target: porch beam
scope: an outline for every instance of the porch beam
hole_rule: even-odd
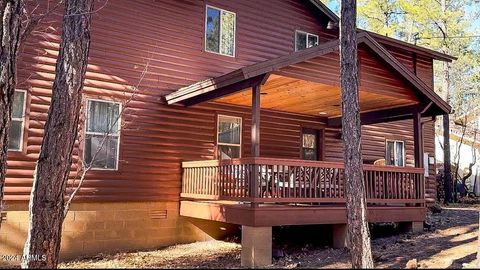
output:
[[[423,168],[424,167],[423,160],[423,131],[421,117],[421,112],[418,108],[413,114],[413,120],[414,142],[414,153],[415,167],[419,168]]]
[[[362,125],[367,125],[371,124],[389,122],[408,119],[412,118],[412,114],[418,107],[418,105],[410,105],[406,106],[386,109],[377,111],[367,112],[361,113],[360,117]],[[328,118],[328,126],[337,127],[341,127],[341,117]]]
[[[199,104],[200,103],[205,102],[228,95],[232,94],[239,91],[245,90],[256,85],[260,85],[265,83],[268,78],[269,74],[267,73],[245,80],[223,87],[208,91],[205,90],[205,93],[186,99],[182,104],[187,107]]]

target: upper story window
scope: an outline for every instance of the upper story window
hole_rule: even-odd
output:
[[[386,165],[400,166],[404,166],[405,154],[404,147],[404,143],[403,141],[391,140],[387,140],[386,143]]]
[[[8,136],[9,136],[8,150],[13,151],[22,151],[23,141],[23,137],[25,118],[26,91],[22,90],[15,90],[14,96],[14,100],[12,112],[12,118]]]
[[[209,52],[217,53],[233,57],[235,54],[235,40],[236,18],[236,14],[232,12],[217,8],[208,6],[206,8],[205,37],[205,50]]]
[[[220,115],[218,116],[217,133],[217,153],[218,159],[224,159],[241,158],[241,145],[242,123],[242,118],[229,116]]]
[[[84,150],[84,155],[85,163],[92,166],[92,168],[114,170],[118,169],[118,162],[120,127],[121,120],[120,117],[120,103],[95,100],[88,100],[87,103],[86,128],[86,132]]]
[[[295,33],[295,51],[297,51],[312,47],[317,46],[319,42],[319,37],[320,36],[309,33],[297,30]]]

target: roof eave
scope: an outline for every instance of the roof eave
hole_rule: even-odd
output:
[[[327,53],[333,49],[338,49],[338,40],[334,40],[323,44],[316,47],[301,51],[292,53],[283,57],[276,59],[269,60],[247,67],[237,70],[213,79],[209,79],[180,89],[175,92],[170,94],[165,97],[167,104],[177,103],[187,99],[191,96],[200,95],[246,79],[276,70],[284,66],[290,65],[300,61],[304,61],[311,58]],[[377,54],[413,84],[413,86],[422,92],[425,97],[432,101],[439,110],[445,113],[451,113],[451,106],[442,99],[428,86],[404,66],[380,44],[367,32],[362,32],[357,35],[358,43],[363,42],[376,51]]]
[[[456,57],[430,49],[416,45],[403,41],[386,36],[382,35],[362,29],[358,29],[359,32],[364,32],[375,38],[379,43],[386,44],[394,46],[399,47],[407,48],[418,53],[426,55],[434,59],[442,61],[451,62],[457,60],[457,57]]]
[[[335,23],[339,23],[340,20],[338,16],[324,4],[319,0],[307,0],[316,7],[323,13],[331,20]]]

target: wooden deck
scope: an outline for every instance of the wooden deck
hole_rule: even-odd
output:
[[[248,205],[221,201],[181,201],[180,214],[182,216],[209,220],[256,227],[292,225],[329,224],[344,224],[347,222],[346,217],[346,210],[345,206],[325,205],[282,205],[266,204],[253,208]],[[424,221],[426,211],[426,207],[385,206],[368,206],[368,219],[370,223],[387,222],[405,222]]]
[[[296,225],[303,224],[337,224],[346,222],[346,216],[344,182],[344,167],[342,163],[264,158],[243,158],[243,159],[184,162],[183,167],[182,199],[180,213],[183,216],[254,226]],[[378,166],[365,164],[363,168],[368,208],[369,222],[390,222],[423,221],[425,216],[425,183],[422,169],[410,167]]]

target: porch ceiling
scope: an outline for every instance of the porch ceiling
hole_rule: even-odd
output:
[[[337,117],[341,115],[341,95],[339,86],[307,81],[275,74],[271,74],[261,89],[261,108],[316,116],[329,117]],[[362,112],[367,112],[382,109],[401,107],[418,103],[418,99],[410,97],[400,98],[397,96],[378,94],[378,91],[368,89],[360,88],[359,99],[360,97],[360,107]],[[252,106],[252,93],[250,87],[241,91],[214,100],[215,102],[247,106]]]
[[[243,90],[261,86],[263,94],[260,102],[262,108],[279,109],[283,111],[313,115],[318,115],[322,112],[323,116],[328,117],[328,124],[338,125],[340,112],[339,67],[339,40],[332,40],[311,48],[248,66],[218,77],[205,80],[180,89],[165,96],[166,104],[180,103],[186,106],[191,106],[204,102],[215,100],[219,102],[251,106],[251,92]],[[357,34],[357,40],[359,44],[359,62],[360,106],[363,113],[362,123],[373,123],[371,119],[378,121],[390,121],[411,118],[414,111],[421,111],[422,116],[434,116],[451,112],[451,107],[443,100],[415,74],[401,63],[366,32]]]

